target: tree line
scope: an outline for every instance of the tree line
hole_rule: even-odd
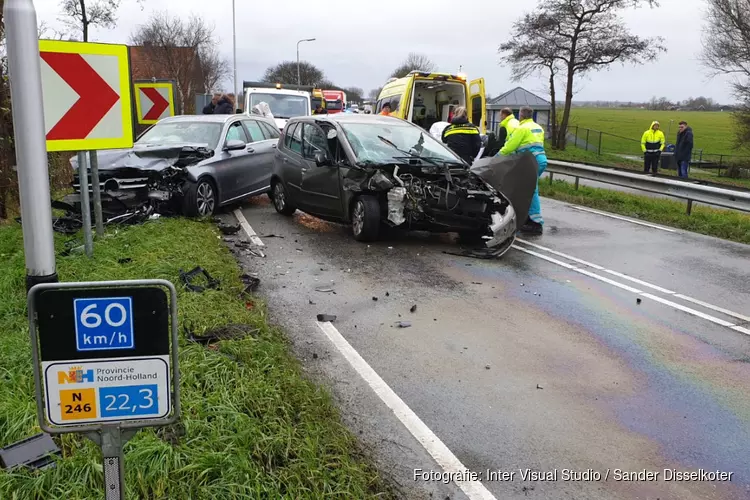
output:
[[[307,61],[299,61],[299,84],[303,86],[315,86],[322,89],[331,90],[341,90],[345,92],[349,101],[360,102],[366,99],[376,100],[383,87],[372,89],[366,95],[362,88],[356,87],[341,87],[332,82],[319,67]],[[296,61],[284,61],[266,69],[261,81],[268,83],[280,83],[291,87],[298,83],[298,67]],[[437,65],[428,57],[422,54],[411,53],[390,73],[389,77],[400,78],[415,70],[426,71],[435,71]]]

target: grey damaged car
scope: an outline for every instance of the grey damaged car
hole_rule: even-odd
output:
[[[213,214],[218,207],[244,198],[269,191],[274,152],[280,134],[274,123],[266,118],[243,115],[218,115],[186,116],[164,118],[141,135],[131,149],[99,151],[98,156],[100,187],[103,211],[112,221],[133,213],[183,214],[189,216],[204,216]],[[76,172],[74,179],[75,193],[66,197],[63,201],[75,207],[80,208],[80,181]],[[70,163],[77,172],[77,158],[73,157]]]
[[[443,144],[432,137],[423,129],[406,121],[391,117],[337,114],[294,118],[286,126],[275,155],[271,194],[276,210],[281,214],[290,215],[298,209],[326,220],[351,224],[355,240],[374,241],[384,226],[434,232],[456,232],[491,256],[500,256],[509,250],[515,238],[518,220],[525,220],[536,183],[536,164],[532,155],[522,155],[506,158],[481,159],[474,170]],[[506,196],[506,187],[514,191]]]

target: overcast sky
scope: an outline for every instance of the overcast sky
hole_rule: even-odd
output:
[[[237,77],[239,81],[259,79],[267,67],[283,60],[296,60],[296,41],[303,38],[316,38],[315,42],[300,44],[301,59],[309,61],[323,70],[328,78],[340,86],[356,86],[368,91],[383,84],[388,75],[409,52],[424,53],[437,63],[440,72],[457,72],[460,65],[470,78],[485,77],[488,93],[496,96],[518,84],[547,98],[548,91],[543,79],[531,77],[512,83],[510,71],[498,63],[497,46],[508,38],[506,28],[537,2],[510,2],[503,0],[487,0],[466,4],[452,0],[380,0],[376,1],[329,0],[318,2],[295,0],[265,2],[237,0],[236,4],[237,24]],[[643,101],[659,95],[678,100],[705,95],[721,102],[732,102],[726,78],[710,79],[698,61],[704,5],[703,0],[661,0],[661,7],[649,12],[647,8],[626,12],[624,16],[632,31],[642,36],[663,36],[668,51],[655,63],[639,66],[612,66],[610,70],[592,74],[576,84],[576,100],[600,100]],[[232,0],[143,0],[143,12],[135,0],[123,0],[116,30],[94,29],[90,34],[90,41],[128,43],[130,33],[149,13],[165,10],[174,15],[187,16],[194,12],[215,26],[222,52],[232,62]],[[59,0],[35,0],[38,19],[59,28]],[[463,28],[456,28],[460,18],[467,18]]]

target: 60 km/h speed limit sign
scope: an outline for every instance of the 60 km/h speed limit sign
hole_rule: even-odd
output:
[[[124,499],[122,444],[133,435],[131,429],[174,423],[179,416],[179,374],[177,352],[177,324],[176,291],[171,283],[160,279],[116,282],[39,284],[29,291],[28,304],[39,423],[41,428],[48,433],[82,432],[102,446],[107,499]]]

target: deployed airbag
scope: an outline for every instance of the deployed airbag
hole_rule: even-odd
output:
[[[531,152],[506,156],[496,156],[477,160],[470,170],[509,199],[515,211],[519,225],[524,223],[527,219],[533,193],[536,187],[538,166],[535,158]]]

